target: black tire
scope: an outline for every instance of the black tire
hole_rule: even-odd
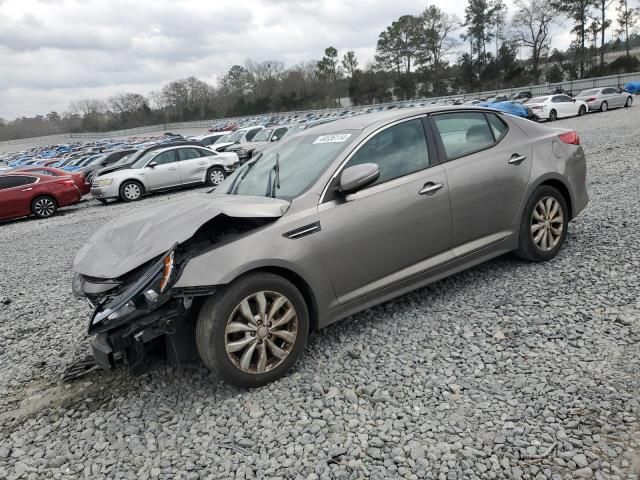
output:
[[[134,180],[128,180],[123,182],[119,190],[119,195],[121,200],[127,202],[137,201],[141,198],[144,193],[144,189],[143,185],[139,182]]]
[[[586,114],[586,107],[583,105],[582,105],[579,107],[578,116],[584,116],[582,115]]]
[[[53,197],[46,195],[36,197],[36,198],[32,200],[31,205],[31,211],[34,216],[38,218],[48,218],[52,216],[56,213],[58,206],[56,201]]]
[[[206,185],[217,187],[226,177],[226,173],[224,169],[220,167],[212,167],[207,171],[206,178]]]
[[[527,202],[523,211],[519,232],[519,246],[516,253],[522,259],[534,262],[548,261],[555,257],[562,246],[566,237],[569,217],[569,211],[566,200],[562,194],[555,188],[548,185],[542,185],[535,190]],[[532,227],[534,220],[534,210],[540,201],[547,198],[552,198],[556,200],[560,207],[562,214],[562,229],[557,244],[552,248],[548,250],[544,250],[539,247],[534,240],[534,235],[532,231]]]
[[[303,352],[309,331],[309,319],[307,306],[302,295],[294,285],[283,277],[268,273],[255,273],[241,277],[227,286],[221,288],[205,301],[199,313],[196,328],[196,341],[198,352],[204,364],[213,372],[218,374],[229,383],[242,387],[258,387],[269,383],[283,376],[293,365]],[[237,306],[245,299],[261,291],[274,292],[285,296],[291,303],[297,316],[297,333],[289,353],[280,364],[263,373],[250,373],[244,371],[232,361],[225,348],[226,326]]]
[[[551,122],[557,120],[557,114],[556,110],[551,110],[549,114],[548,119]]]
[[[633,102],[633,98],[630,96],[629,96],[626,101],[624,106],[627,108],[631,107]]]
[[[603,101],[600,106],[600,112],[606,112],[608,109],[608,103],[605,101]]]

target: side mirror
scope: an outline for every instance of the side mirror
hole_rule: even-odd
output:
[[[574,97],[572,100],[575,104],[576,100]]]
[[[150,162],[147,166],[147,167],[154,168],[157,166],[157,162],[154,161]]]
[[[279,137],[274,135],[273,137],[272,135],[271,142],[275,142],[279,140]]]
[[[366,163],[346,168],[341,174],[339,188],[338,187],[339,192],[345,195],[348,194],[353,193],[374,183],[380,177],[380,170],[377,164],[371,163]]]

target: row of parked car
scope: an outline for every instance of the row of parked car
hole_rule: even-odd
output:
[[[0,220],[32,215],[43,218],[52,216],[58,208],[74,204],[89,193],[103,204],[110,200],[135,201],[150,193],[170,189],[203,184],[215,187],[237,168],[257,155],[270,144],[297,133],[341,118],[396,108],[453,105],[488,107],[518,116],[536,120],[554,121],[559,118],[582,115],[594,111],[606,111],[611,108],[630,107],[633,102],[634,85],[627,85],[625,89],[608,87],[585,90],[573,97],[569,94],[557,91],[548,95],[533,97],[529,91],[517,92],[510,97],[439,99],[401,105],[373,106],[363,110],[346,110],[319,114],[315,112],[255,116],[215,122],[207,134],[191,137],[168,133],[154,137],[132,137],[122,140],[106,140],[68,145],[57,145],[0,155]]]

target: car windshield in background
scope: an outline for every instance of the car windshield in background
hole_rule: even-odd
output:
[[[530,104],[539,103],[544,103],[550,97],[546,96],[543,96],[545,97],[535,97],[531,99],[530,99],[525,103],[532,103]]]
[[[242,138],[245,133],[245,131],[235,131],[237,132],[230,133],[223,136],[220,140],[221,143],[228,142],[239,142]]]
[[[107,155],[100,155],[96,157],[93,157],[82,166],[85,166],[92,165],[98,163],[103,160],[106,156]]]
[[[348,147],[357,135],[358,130],[347,130],[321,135],[316,134],[298,136],[269,149],[254,161],[246,164],[223,182],[216,190],[225,194],[267,196],[270,192],[274,197],[289,200],[295,198],[305,191],[336,158],[340,153]]]
[[[589,89],[591,90],[586,90],[579,92],[577,96],[579,97],[586,96],[590,96],[597,95],[600,91],[600,89]]]
[[[262,129],[256,134],[252,140],[252,142],[264,142],[268,141],[270,136],[273,129]]]

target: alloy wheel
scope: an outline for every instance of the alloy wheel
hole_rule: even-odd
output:
[[[224,181],[225,177],[223,172],[219,170],[215,169],[210,172],[209,178],[210,176],[210,183],[215,186],[217,186]]]
[[[601,105],[601,110],[602,112],[606,112],[608,109],[608,104],[607,102],[603,102]]]
[[[225,332],[225,349],[229,358],[236,367],[245,373],[258,374],[269,371],[277,367],[287,358],[294,346],[298,331],[298,318],[297,313],[291,301],[282,294],[271,291],[260,291],[247,297],[238,304],[227,321]]]
[[[35,212],[38,216],[43,217],[48,217],[52,215],[55,211],[55,203],[49,198],[44,197],[44,198],[37,199],[33,206]]]
[[[125,197],[130,200],[135,200],[139,198],[141,194],[141,190],[139,186],[137,184],[133,183],[129,183],[123,189]]]
[[[549,251],[554,249],[558,244],[562,237],[564,222],[562,207],[554,197],[548,196],[543,198],[538,202],[533,210],[530,229],[533,241],[537,248],[543,251]]]

